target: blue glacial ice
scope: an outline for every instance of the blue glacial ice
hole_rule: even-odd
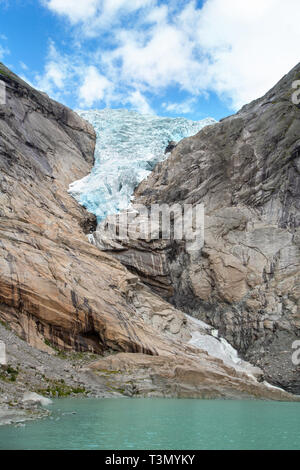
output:
[[[115,214],[129,206],[134,190],[141,181],[147,177],[157,163],[167,157],[164,153],[169,141],[177,141],[195,134],[206,125],[214,124],[216,120],[209,118],[196,122],[183,118],[172,118],[138,114],[137,112],[120,109],[116,110],[106,109],[102,110],[78,111],[80,115],[94,126],[97,136],[95,156],[95,164],[90,174],[82,179],[70,184],[69,192],[82,205],[97,216],[99,222],[107,216]]]

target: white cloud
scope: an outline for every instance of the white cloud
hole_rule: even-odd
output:
[[[266,92],[286,73],[299,62],[299,54],[300,32],[298,24],[300,15],[300,2],[296,0],[243,0],[243,3],[239,0],[208,0],[203,9],[198,15],[197,36],[195,40],[202,51],[209,56],[210,62],[207,67],[207,73],[210,78],[209,88],[222,94],[231,100],[232,106],[236,108],[260,96]],[[190,22],[195,16],[195,10],[190,10]]]
[[[77,39],[81,45],[80,54],[75,52],[68,58],[71,64],[81,59],[84,68],[97,66],[98,73],[89,80],[98,82],[98,92],[93,88],[89,90],[88,82],[82,82],[79,96],[87,105],[99,99],[105,99],[109,82],[119,98],[143,109],[151,108],[143,93],[162,93],[170,86],[186,91],[192,99],[204,92],[215,91],[234,109],[262,95],[299,61],[300,32],[299,28],[300,0],[207,0],[200,9],[195,0],[170,0],[162,5],[155,0],[43,0],[52,11],[69,18],[73,24],[77,24]],[[57,60],[46,66],[46,79],[51,86],[59,88],[65,81],[67,66]],[[167,103],[164,108],[172,112],[187,112],[187,103]],[[85,37],[94,37],[93,53],[84,45]],[[82,81],[80,71],[71,67]]]
[[[51,62],[47,64],[46,71],[48,80],[53,82],[53,83],[56,87],[60,89],[64,86],[64,82],[66,77],[65,71],[64,70],[60,68],[59,64],[58,64],[54,62]]]
[[[44,73],[36,75],[34,81],[37,88],[47,93],[52,97],[56,99],[60,99],[61,93],[66,87],[66,83],[72,78],[72,68],[68,59],[64,58],[57,50],[53,42],[51,41],[49,46],[49,50],[45,67]]]
[[[73,23],[82,22],[92,17],[96,13],[99,2],[98,0],[45,0],[44,2],[47,7],[52,11],[57,14],[66,16]]]
[[[113,51],[110,55],[111,60],[122,64],[121,69],[122,79],[129,83],[140,83],[150,88],[158,90],[166,87],[170,85],[175,84],[188,91],[192,92],[196,92],[195,81],[195,76],[200,75],[203,71],[203,65],[193,58],[193,45],[189,39],[175,26],[164,23],[155,26],[147,38],[142,43],[139,37],[129,34],[124,29],[120,35],[122,45]]]
[[[155,0],[41,0],[45,6],[55,13],[67,17],[72,24],[80,23],[84,25],[82,33],[88,36],[98,35],[99,31],[109,27],[111,23],[118,21],[120,15],[132,13],[153,3],[155,3]]]
[[[168,102],[163,103],[162,107],[167,111],[174,113],[174,112],[180,114],[187,114],[191,113],[194,109],[195,104],[196,102],[196,98],[192,98],[180,103],[174,102]]]
[[[151,4],[156,3],[151,0],[104,0],[101,2],[102,6],[102,14],[112,17],[119,14],[120,10],[127,13],[134,12]]]
[[[10,54],[10,51],[7,46],[0,44],[0,60],[4,60],[3,59],[5,56]],[[0,41],[6,42],[7,40],[7,39],[6,35],[2,34],[0,34]],[[1,3],[1,0],[0,1]]]
[[[127,97],[126,102],[130,103],[132,108],[142,114],[148,114],[155,115],[155,113],[149,104],[146,98],[142,95],[140,91],[134,91]]]
[[[2,60],[5,56],[10,54],[10,50],[7,47],[0,44],[0,60]],[[0,38],[1,39],[6,40],[6,38],[4,37],[2,38]]]
[[[98,71],[95,66],[89,66],[85,74],[85,77],[83,83],[80,87],[78,93],[79,98],[81,103],[81,106],[85,106],[89,107],[93,106],[96,102],[101,101],[105,98],[105,93],[108,92],[111,87],[111,84],[105,76],[101,75]]]
[[[157,90],[174,84],[195,95],[205,90],[215,91],[229,101],[232,108],[237,109],[244,104],[262,95],[296,64],[299,59],[300,34],[298,24],[300,13],[300,2],[296,0],[263,0],[208,0],[202,9],[197,9],[194,2],[187,3],[186,7],[169,22],[170,15],[166,15],[165,7],[155,9],[149,17],[156,24],[147,32],[143,43],[138,35],[130,34],[124,29],[121,37],[122,45],[111,53],[112,60],[117,59],[122,63],[121,69],[122,77],[126,82],[143,84],[150,89]]]
[[[28,70],[28,67],[24,62],[20,61],[19,63],[21,68],[26,71]]]
[[[35,87],[47,93],[53,98],[57,100],[64,101],[67,96],[72,95],[76,97],[80,106],[89,107],[100,101],[108,102],[111,98],[111,94],[113,87],[110,81],[93,65],[86,65],[84,58],[60,54],[53,41],[49,43],[49,49],[43,74],[39,74],[34,77],[34,83]]]

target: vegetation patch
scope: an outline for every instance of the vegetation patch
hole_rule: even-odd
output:
[[[1,320],[0,321],[0,325],[1,325],[6,329],[9,331],[11,331],[11,329],[7,323]]]
[[[58,351],[57,356],[63,359],[67,359],[71,361],[87,361],[89,362],[95,360],[99,358],[99,355],[89,352],[84,352],[64,351]]]
[[[11,74],[10,74],[0,66],[0,74],[6,77],[11,78]]]
[[[19,369],[16,369],[9,365],[5,365],[7,366],[1,366],[0,371],[0,380],[2,380],[6,382],[15,382],[19,373]]]
[[[75,387],[69,386],[65,383],[63,379],[55,381],[55,380],[46,379],[48,383],[46,387],[36,389],[35,392],[46,397],[66,397],[81,394],[85,395],[87,393],[85,388],[81,386]]]
[[[108,375],[119,374],[121,373],[121,371],[115,370],[109,370],[103,369],[99,369],[98,372],[101,373]]]
[[[85,352],[67,351],[58,349],[56,346],[47,339],[44,339],[44,343],[49,347],[50,347],[56,352],[56,356],[62,359],[66,360],[75,361],[75,362],[80,360],[89,362],[95,360],[99,358],[99,355],[86,351]]]
[[[125,394],[125,390],[124,388],[112,387],[111,386],[111,390],[112,390],[124,395]]]

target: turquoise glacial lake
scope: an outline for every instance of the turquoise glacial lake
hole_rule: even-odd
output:
[[[0,449],[63,449],[92,450],[96,449],[113,450],[155,450],[248,449],[300,449],[300,403],[290,403],[255,401],[239,401],[172,399],[58,399],[51,405],[52,413],[50,418],[29,422],[20,427],[12,426],[0,426]]]

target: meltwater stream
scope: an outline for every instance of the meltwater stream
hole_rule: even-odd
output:
[[[196,122],[183,118],[170,118],[139,114],[135,112],[122,109],[118,110],[104,109],[105,110],[78,111],[80,115],[94,126],[97,136],[97,141],[95,155],[95,164],[91,174],[82,179],[71,184],[69,192],[84,206],[98,217],[98,222],[108,215],[113,215],[128,207],[130,200],[135,188],[153,169],[156,163],[166,158],[164,153],[169,141],[177,142],[182,139],[193,135],[207,125],[214,124],[215,120],[211,118]]]

